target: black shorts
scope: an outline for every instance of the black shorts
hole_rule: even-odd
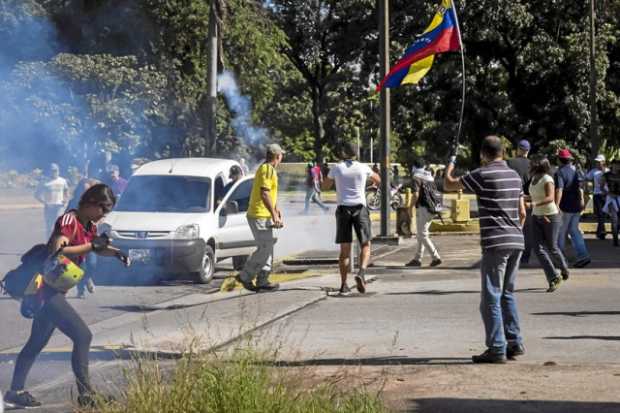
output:
[[[371,221],[367,207],[362,205],[358,205],[356,206],[339,206],[336,210],[337,229],[336,240],[336,244],[348,243],[352,243],[352,229],[355,229],[358,240],[361,244],[364,244],[371,240],[372,236],[371,231]]]

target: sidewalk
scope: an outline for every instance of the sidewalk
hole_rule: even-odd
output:
[[[617,298],[620,294],[617,252],[609,242],[587,239],[594,259],[590,267],[573,270],[570,280],[553,294],[545,294],[546,282],[540,269],[534,266],[521,270],[517,286],[522,329],[528,354],[519,361],[500,366],[472,366],[470,357],[484,349],[484,334],[478,310],[480,283],[478,265],[480,253],[478,236],[435,237],[444,261],[440,267],[429,268],[427,256],[423,268],[407,268],[402,265],[414,256],[415,240],[409,240],[398,246],[386,246],[367,272],[377,279],[368,285],[368,294],[341,297],[326,293],[340,284],[335,267],[315,270],[317,277],[287,283],[276,293],[256,294],[238,290],[228,293],[192,294],[151,307],[145,312],[131,312],[91,325],[94,335],[91,355],[93,376],[98,386],[111,381],[110,364],[122,368],[123,359],[148,352],[157,352],[158,356],[174,358],[193,339],[199,339],[200,348],[224,349],[250,333],[263,348],[278,351],[280,364],[293,368],[312,368],[330,380],[343,375],[370,385],[385,383],[384,396],[390,407],[402,412],[463,412],[476,411],[579,412],[588,409],[599,412],[620,411],[620,346]],[[70,342],[61,335],[54,335],[42,358],[67,365],[64,377],[34,383],[34,390],[44,394],[44,401],[56,402],[67,396],[73,380],[70,371]],[[11,349],[1,356],[4,360],[14,357],[17,349]],[[333,252],[316,255],[329,258]]]

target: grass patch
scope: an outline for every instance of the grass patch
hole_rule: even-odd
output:
[[[377,393],[371,393],[362,387],[344,390],[332,383],[313,384],[305,371],[275,367],[274,363],[258,356],[253,351],[235,350],[224,359],[212,353],[207,355],[187,354],[171,369],[162,368],[156,360],[136,360],[126,374],[128,383],[119,400],[110,404],[98,406],[95,411],[103,413],[119,413],[123,412],[140,413],[199,413],[333,413],[387,413]]]

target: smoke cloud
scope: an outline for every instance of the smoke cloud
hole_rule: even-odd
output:
[[[225,97],[227,104],[233,115],[233,118],[231,123],[235,131],[244,141],[248,146],[255,147],[266,143],[268,136],[266,129],[254,126],[251,115],[252,109],[250,98],[241,94],[239,87],[232,73],[228,71],[224,71],[218,78],[218,89]]]

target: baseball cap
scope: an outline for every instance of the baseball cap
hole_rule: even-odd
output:
[[[573,159],[573,157],[569,149],[565,148],[564,149],[560,149],[558,152],[558,157],[561,159]]]
[[[600,154],[595,157],[594,161],[601,162],[605,162],[606,160],[605,156],[601,154]]]
[[[414,168],[413,170],[413,174],[414,178],[417,178],[422,180],[431,182],[433,181],[433,177],[431,172],[423,168]]]
[[[518,148],[523,150],[525,151],[529,151],[531,148],[531,146],[528,140],[524,139],[518,142]]]
[[[281,147],[279,144],[274,143],[272,144],[267,145],[266,149],[268,153],[275,154],[285,154],[285,152]]]

